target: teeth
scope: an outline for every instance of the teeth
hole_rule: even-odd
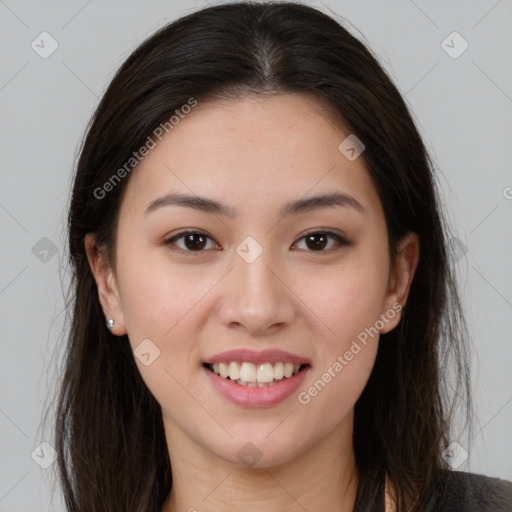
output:
[[[257,373],[255,365],[250,363],[245,362],[241,365],[240,369],[239,378],[247,382],[252,382],[256,381]]]
[[[229,374],[229,370],[228,366],[224,363],[219,363],[219,373],[221,377],[226,378],[227,378]]]
[[[269,363],[264,363],[266,364],[259,365],[257,368],[257,379],[258,383],[266,383],[270,382],[274,380],[274,370],[271,364]]]
[[[279,362],[274,365],[274,378],[278,380],[281,380],[284,376],[284,364],[281,362]]]
[[[237,380],[240,378],[239,371],[239,367],[237,363],[235,362],[231,362],[229,365],[229,378],[232,380]]]
[[[240,385],[248,387],[265,387],[274,385],[276,382],[291,377],[299,372],[301,365],[288,362],[278,362],[273,365],[268,363],[257,365],[247,362],[240,362],[232,361],[228,362],[214,363],[211,367],[215,373],[223,378],[228,378]]]

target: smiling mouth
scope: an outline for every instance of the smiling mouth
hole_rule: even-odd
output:
[[[304,370],[309,367],[309,364],[295,364],[288,362],[282,362],[258,364],[248,362],[228,361],[230,362],[210,363],[204,363],[203,367],[221,377],[238,385],[248,387],[270,387],[287,380],[293,377]]]

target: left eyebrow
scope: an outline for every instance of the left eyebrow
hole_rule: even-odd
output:
[[[236,217],[237,213],[235,209],[215,200],[199,196],[174,193],[170,193],[151,202],[145,210],[146,214],[154,211],[162,207],[171,206],[176,206],[187,207],[207,213],[227,216],[231,218]],[[335,192],[336,193],[318,195],[293,201],[285,204],[279,213],[281,217],[289,215],[310,212],[318,209],[336,206],[346,207],[354,209],[362,214],[367,213],[363,205],[352,196],[345,193]]]
[[[366,214],[366,211],[362,204],[352,196],[345,193],[334,192],[336,193],[319,195],[297,200],[286,204],[281,211],[281,216],[283,217],[290,214],[295,214],[313,211],[313,210],[335,206],[347,207],[354,209],[362,214]]]

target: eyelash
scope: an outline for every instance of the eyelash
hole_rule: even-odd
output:
[[[312,250],[308,250],[305,252],[318,253],[329,253],[338,248],[351,245],[351,243],[342,236],[331,231],[325,230],[318,230],[314,231],[311,231],[300,237],[298,241],[301,241],[312,235],[324,235],[335,240],[337,244],[329,248],[316,251]],[[173,247],[173,244],[178,240],[182,239],[186,236],[191,235],[201,235],[213,241],[213,240],[206,232],[199,230],[190,230],[188,231],[184,231],[173,236],[163,241],[163,244],[172,250],[188,254],[192,254],[196,253],[199,254],[205,252],[205,249],[194,251],[177,247]]]

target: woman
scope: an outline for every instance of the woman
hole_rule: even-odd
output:
[[[308,6],[290,3],[243,3],[210,6],[168,25],[142,44],[125,62],[112,81],[92,119],[79,157],[69,214],[69,244],[74,273],[74,311],[59,404],[56,442],[66,504],[69,511],[258,511],[511,510],[512,483],[448,470],[450,460],[464,452],[449,428],[451,406],[461,397],[470,411],[464,322],[449,261],[446,231],[427,153],[402,97],[368,49],[331,18]],[[443,378],[448,362],[453,363],[461,394],[450,403]]]

